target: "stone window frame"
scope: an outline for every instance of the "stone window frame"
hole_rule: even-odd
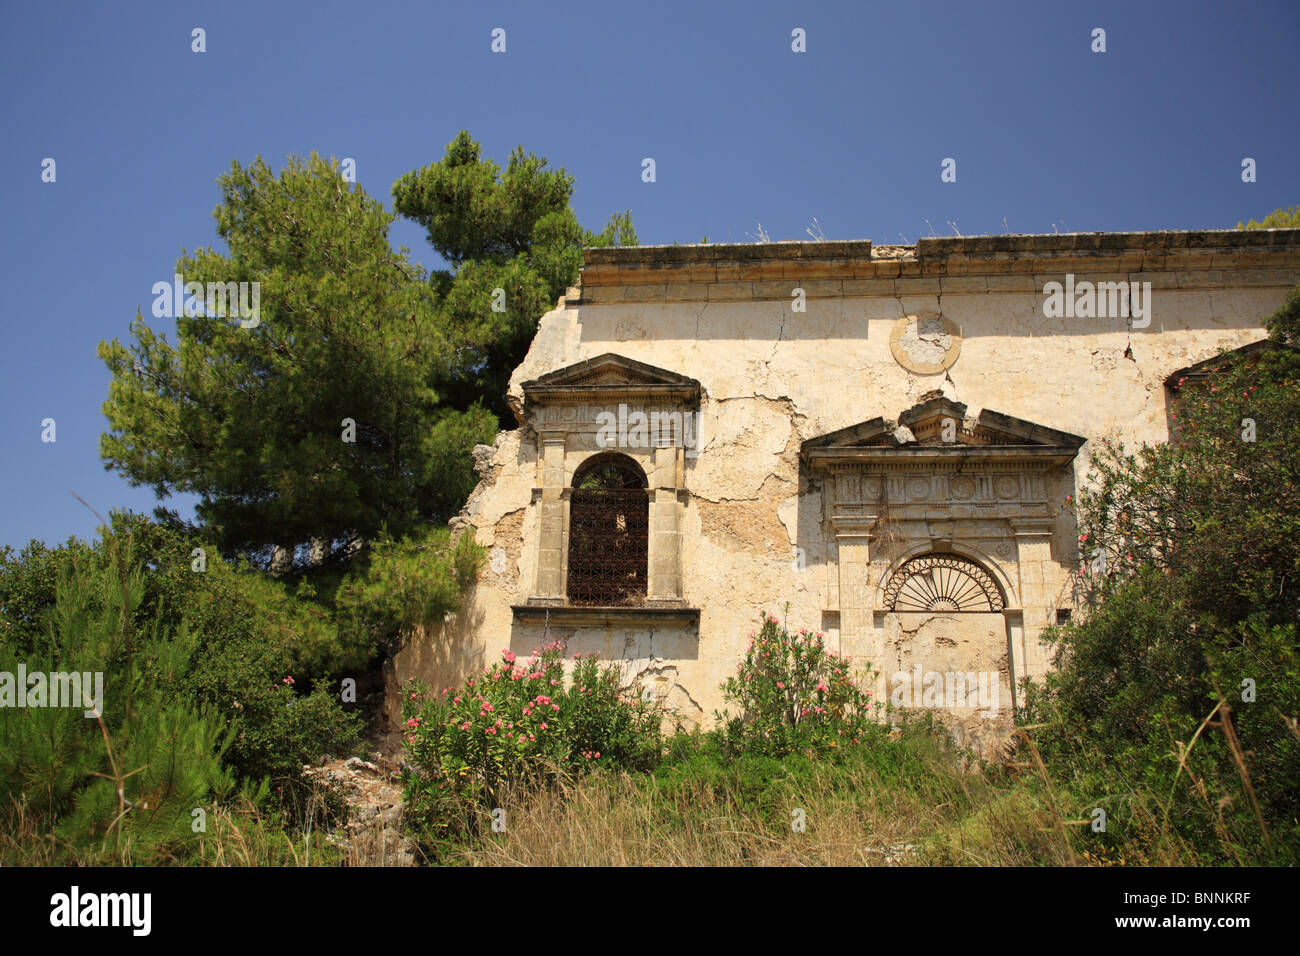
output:
[[[653,436],[648,446],[600,447],[596,441],[600,413],[617,413],[621,406],[661,410],[669,414],[698,413],[701,390],[698,382],[685,376],[609,353],[523,383],[524,403],[515,414],[537,436],[537,478],[532,504],[537,510],[536,571],[531,593],[523,604],[513,606],[514,620],[558,625],[562,621],[577,625],[616,621],[623,623],[698,623],[700,610],[688,606],[682,595],[680,532],[687,499],[685,483],[689,469],[680,436]],[[605,606],[574,605],[568,600],[567,567],[573,478],[592,458],[615,451],[634,461],[646,476],[650,512],[647,551],[647,591],[644,604]]]

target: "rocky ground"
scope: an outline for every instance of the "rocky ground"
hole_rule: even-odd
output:
[[[330,836],[330,842],[346,850],[351,864],[367,866],[415,866],[413,843],[401,831],[402,801],[401,777],[396,755],[375,748],[366,759],[355,756],[337,759],[328,758],[322,765],[304,768],[304,774],[339,793],[350,811],[346,825]]]

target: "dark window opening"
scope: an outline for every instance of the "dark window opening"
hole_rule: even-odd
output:
[[[611,606],[643,603],[647,592],[649,503],[646,477],[636,463],[623,455],[599,456],[586,464],[575,474],[570,503],[567,596],[572,605]]]

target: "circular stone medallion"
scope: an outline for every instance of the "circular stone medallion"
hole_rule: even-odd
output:
[[[998,477],[995,481],[994,486],[995,492],[999,498],[1006,499],[1010,499],[1018,497],[1020,493],[1020,482],[1013,477],[1004,475]]]
[[[955,364],[960,354],[962,336],[955,323],[943,316],[929,316],[907,315],[897,320],[891,329],[890,346],[893,356],[900,365],[911,372],[922,375],[936,374],[947,370]]]

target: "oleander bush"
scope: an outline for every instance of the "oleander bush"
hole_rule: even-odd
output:
[[[441,841],[474,827],[470,805],[497,806],[507,789],[543,786],[561,776],[581,775],[598,766],[644,772],[657,764],[662,748],[662,710],[657,703],[621,686],[619,668],[596,658],[576,656],[566,664],[563,643],[553,642],[522,662],[507,649],[500,660],[458,688],[446,688],[437,693],[412,678],[403,703],[407,734],[405,744],[410,768],[404,778],[407,817],[427,848],[435,848]]]
[[[722,682],[723,697],[739,712],[716,715],[725,743],[733,752],[776,756],[807,749],[822,752],[870,738],[878,729],[878,707],[871,701],[871,692],[862,690],[854,680],[851,660],[825,648],[824,635],[803,629],[793,634],[773,616],[763,615],[758,632],[751,632],[746,654],[737,666],[737,673]]]

